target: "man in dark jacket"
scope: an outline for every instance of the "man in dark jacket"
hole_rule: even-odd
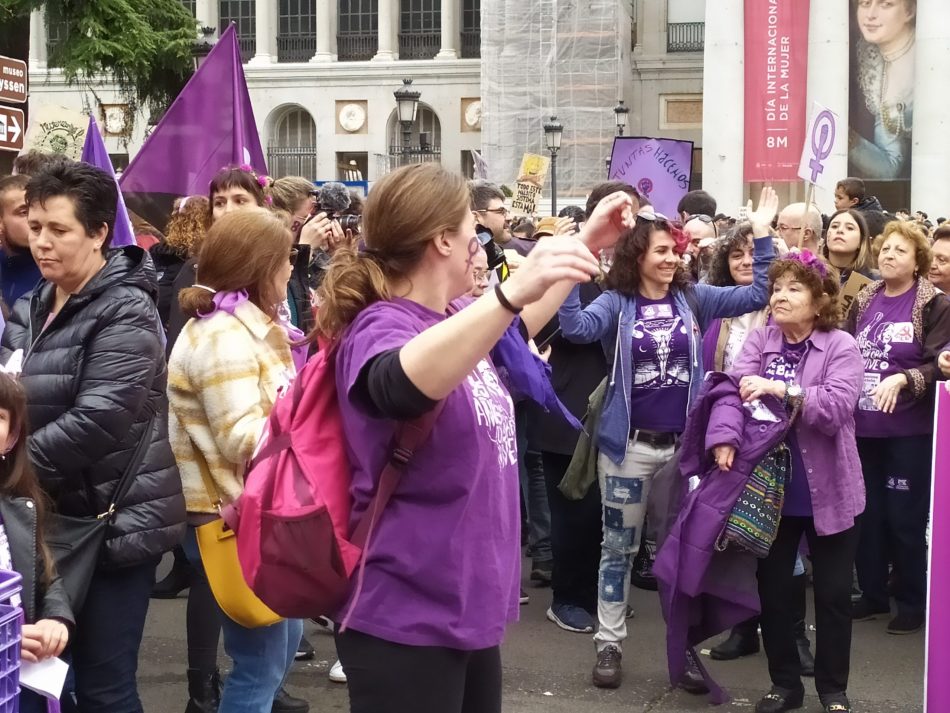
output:
[[[6,361],[15,349],[26,352],[21,379],[27,394],[30,423],[30,456],[42,487],[60,514],[87,518],[106,512],[140,441],[148,440],[141,461],[130,474],[131,485],[116,509],[82,610],[76,613],[76,630],[71,646],[79,709],[86,711],[142,711],[135,680],[138,653],[157,561],[183,536],[185,512],[180,480],[167,437],[166,372],[154,267],[144,251],[136,246],[110,250],[117,194],[116,182],[102,170],[70,161],[31,178],[26,193],[34,253],[44,278],[33,293],[18,300],[4,332],[0,360]]]
[[[0,235],[2,235],[2,253],[0,253],[0,286],[4,302],[10,307],[20,297],[34,288],[40,278],[40,271],[30,251],[27,218],[27,207],[25,201],[25,189],[29,176],[14,175],[0,179]]]

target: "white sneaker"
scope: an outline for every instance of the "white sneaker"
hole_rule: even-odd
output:
[[[328,674],[330,681],[337,683],[347,683],[347,678],[341,663],[338,659],[331,667]]]

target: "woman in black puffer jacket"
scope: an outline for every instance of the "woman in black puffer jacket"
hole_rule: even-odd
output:
[[[27,393],[30,431],[29,453],[42,487],[60,514],[91,517],[104,511],[140,440],[150,441],[128,493],[118,506],[82,611],[77,612],[77,630],[71,645],[79,711],[141,712],[136,683],[137,658],[157,561],[183,536],[185,511],[180,480],[167,437],[166,371],[162,330],[157,311],[155,271],[146,253],[135,245],[109,251],[115,217],[116,182],[101,170],[81,163],[66,162],[32,178],[26,189],[30,223],[30,247],[44,278],[34,292],[17,301],[4,333],[1,360],[6,361],[15,349],[26,352],[21,379]]]

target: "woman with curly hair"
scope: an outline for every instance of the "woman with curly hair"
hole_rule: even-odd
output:
[[[152,247],[149,251],[156,268],[159,294],[158,299],[158,309],[167,338],[172,303],[177,301],[177,291],[172,291],[175,281],[188,258],[196,254],[207,228],[208,199],[202,196],[186,196],[175,201],[172,214],[167,225],[165,239]],[[170,352],[175,339],[168,339],[166,346],[166,357]]]
[[[626,636],[626,613],[632,557],[640,545],[647,500],[654,475],[672,458],[692,400],[698,395],[704,373],[700,333],[713,319],[744,314],[764,307],[767,297],[766,272],[774,254],[768,227],[777,212],[778,202],[774,189],[764,188],[757,211],[749,210],[755,238],[752,285],[723,287],[690,283],[681,257],[686,241],[678,226],[650,210],[640,210],[634,227],[621,235],[606,282],[607,291],[582,310],[576,286],[558,313],[564,338],[579,344],[601,341],[611,363],[596,442],[600,451],[597,468],[603,507],[603,541],[599,575],[597,653],[592,682],[598,687],[615,688],[621,684],[621,645]],[[681,684],[688,691],[699,694],[708,691],[693,662]]]

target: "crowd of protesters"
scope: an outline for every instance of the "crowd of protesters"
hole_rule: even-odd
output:
[[[267,178],[247,166],[222,167],[204,194],[177,198],[160,230],[134,215],[136,245],[113,247],[117,185],[103,170],[59,157],[26,154],[0,183],[0,288],[5,326],[0,351],[0,567],[23,574],[23,660],[62,656],[71,669],[60,701],[63,711],[141,711],[135,676],[150,597],[174,597],[187,589],[187,713],[306,711],[309,705],[283,689],[293,661],[312,654],[299,619],[250,625],[225,614],[200,537],[244,490],[244,474],[272,409],[316,350],[335,343],[335,377],[352,478],[352,525],[369,508],[400,423],[429,417],[432,434],[405,468],[342,610],[332,679],[348,684],[351,711],[501,711],[503,633],[530,595],[522,586],[520,545],[527,545],[531,581],[552,591],[546,618],[566,632],[593,634],[592,683],[605,689],[621,686],[631,585],[658,590],[666,622],[671,683],[693,694],[723,695],[694,648],[721,633],[711,658],[729,661],[765,649],[772,688],[756,703],[756,713],[779,713],[803,705],[802,676],[811,676],[827,713],[848,713],[852,623],[882,617],[890,634],[913,634],[925,625],[934,384],[950,375],[950,233],[942,220],[888,214],[856,178],[839,181],[832,216],[800,203],[783,206],[769,187],[738,221],[722,214],[707,191],[688,192],[674,217],[661,216],[633,187],[614,180],[594,187],[585,207],[571,206],[556,217],[510,219],[501,188],[423,164],[398,169],[376,183],[365,201],[338,185],[318,191],[306,177]],[[759,551],[730,528],[741,490],[758,477],[771,478],[781,495]],[[64,527],[83,518],[108,522],[84,583],[57,543]],[[20,711],[44,711],[41,697],[24,691]],[[172,571],[156,584],[156,567],[167,552],[174,552]],[[804,621],[811,607],[816,627],[814,657]],[[221,635],[231,672],[219,674],[218,647]]]

